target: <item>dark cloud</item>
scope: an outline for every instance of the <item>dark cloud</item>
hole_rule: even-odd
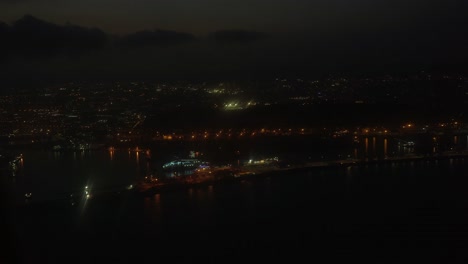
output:
[[[4,24],[0,24],[0,39],[2,39],[2,51],[7,54],[12,55],[19,55],[27,57],[40,57],[61,54],[66,54],[73,55],[92,50],[98,50],[104,48],[108,43],[108,37],[105,33],[98,29],[92,28],[86,28],[69,24],[63,26],[43,21],[32,16],[27,15],[12,24],[11,26]]]
[[[185,43],[192,41],[196,39],[192,34],[180,32],[165,30],[156,30],[152,31],[142,31],[127,35],[118,40],[117,43],[119,46],[126,47],[137,47],[160,46],[170,46]]]
[[[9,30],[9,26],[5,23],[1,21],[0,22],[0,34],[1,34],[0,36],[6,36],[3,34],[6,34]]]
[[[0,21],[0,60],[0,62],[5,55],[6,55],[6,51],[8,47],[7,44],[9,37],[9,33],[10,29],[8,25],[5,23]]]
[[[0,3],[10,3],[14,4],[15,3],[19,3],[24,2],[29,0],[0,0]]]
[[[210,34],[210,37],[216,41],[220,43],[241,43],[252,42],[266,38],[268,35],[264,33],[260,32],[241,30],[220,30]]]
[[[345,27],[327,31],[321,31],[317,29],[298,32],[271,33],[243,30],[219,30],[205,37],[196,37],[188,33],[165,30],[142,31],[120,37],[113,37],[99,30],[70,25],[61,25],[45,22],[29,15],[10,25],[0,22],[0,76],[16,75],[22,78],[29,77],[34,74],[42,78],[46,76],[72,76],[78,78],[97,77],[105,75],[117,78],[124,76],[170,76],[178,77],[198,76],[216,76],[243,75],[260,76],[279,75],[287,73],[298,75],[321,74],[332,72],[350,72],[362,73],[369,72],[416,71],[430,69],[430,67],[468,69],[468,26],[464,27],[466,23],[457,18],[453,23],[458,26],[447,27],[434,23],[426,23],[420,22],[408,23],[406,27],[370,27],[364,30],[360,27]],[[1,60],[1,55],[12,54],[9,61]]]

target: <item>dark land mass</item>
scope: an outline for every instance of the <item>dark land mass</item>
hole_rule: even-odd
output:
[[[380,125],[385,126],[400,125],[405,122],[423,122],[432,123],[452,118],[467,119],[463,105],[437,105],[429,104],[407,105],[381,104],[324,104],[307,106],[287,104],[282,104],[229,111],[200,107],[180,107],[151,113],[143,125],[148,128],[178,128],[182,129],[203,128],[245,128],[278,127],[293,127],[350,126]]]

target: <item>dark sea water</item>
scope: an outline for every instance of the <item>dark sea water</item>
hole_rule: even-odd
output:
[[[55,154],[51,152],[32,151],[24,154],[23,170],[14,178],[2,177],[2,195],[5,205],[2,209],[2,263],[156,263],[160,262],[181,263],[271,262],[275,261],[317,263],[468,263],[468,159],[451,159],[436,161],[419,161],[336,168],[324,168],[305,171],[283,172],[232,183],[223,183],[163,193],[145,197],[119,191],[148,173],[154,172],[158,165],[128,151],[116,151],[112,155],[106,151]],[[113,191],[113,195],[97,198],[70,200],[67,195],[73,191],[83,191],[86,185],[97,191]],[[23,196],[25,192],[34,192],[34,198],[27,202]]]

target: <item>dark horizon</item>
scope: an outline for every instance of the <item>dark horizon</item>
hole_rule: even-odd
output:
[[[466,46],[468,42],[467,19],[459,16],[457,12],[446,16],[415,21],[399,21],[406,24],[378,27],[368,25],[347,27],[342,20],[342,27],[326,27],[303,30],[291,26],[288,30],[264,31],[251,27],[236,26],[213,29],[202,34],[193,33],[189,30],[171,30],[148,26],[144,29],[119,35],[100,29],[98,23],[90,27],[72,23],[55,23],[42,16],[26,15],[9,23],[0,23],[0,35],[3,40],[0,46],[0,65],[2,80],[19,81],[26,79],[39,80],[54,80],[120,79],[248,79],[281,77],[314,78],[330,75],[352,76],[396,74],[416,74],[422,71],[433,73],[466,73],[468,69]],[[376,18],[367,22],[372,23]]]

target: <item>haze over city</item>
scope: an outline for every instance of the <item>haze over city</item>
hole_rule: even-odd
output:
[[[414,0],[271,0],[234,1],[144,0],[0,0],[0,217],[1,235],[0,263],[129,262],[225,263],[230,262],[300,262],[339,263],[345,262],[394,263],[467,263],[467,180],[468,172],[468,1]]]
[[[132,1],[128,0],[112,1],[56,1],[52,0],[30,1],[9,1],[0,1],[0,21],[4,22],[0,27],[2,59],[1,63],[3,79],[16,77],[31,76],[37,79],[78,78],[187,78],[259,78],[263,76],[290,75],[297,77],[315,77],[329,74],[402,73],[424,71],[463,71],[466,67],[467,20],[466,15],[467,4],[462,1],[346,1],[342,0],[324,1],[224,1],[220,3],[208,0],[200,1]]]

